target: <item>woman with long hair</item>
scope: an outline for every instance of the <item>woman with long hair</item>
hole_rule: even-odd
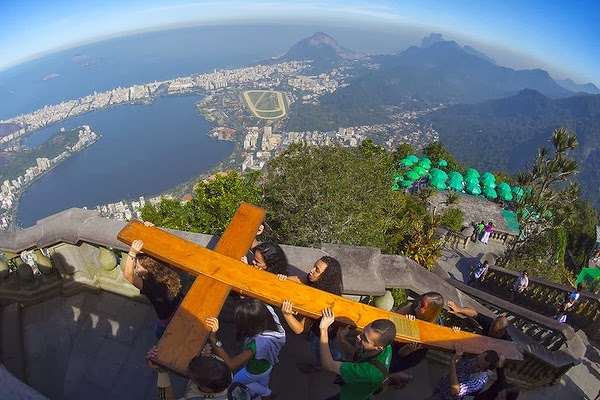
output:
[[[312,269],[305,275],[288,277],[284,275],[278,275],[279,280],[284,280],[288,279],[294,281],[337,295],[341,295],[343,290],[342,273],[340,264],[335,258],[328,256],[324,256],[316,261]],[[293,304],[290,300],[285,300],[282,305],[282,312],[286,321],[294,333],[299,334],[303,333],[309,330],[309,339],[315,360],[312,365],[299,364],[299,369],[303,372],[307,373],[319,371],[321,367],[320,356],[320,349],[319,336],[320,338],[319,322],[303,316],[299,321],[295,316],[297,314],[292,311]],[[333,359],[338,361],[343,359],[340,349],[337,326],[331,325],[328,330],[329,344],[330,349]]]
[[[252,265],[257,268],[271,273],[289,275],[289,267],[287,258],[282,248],[278,244],[271,242],[262,242],[251,249],[254,255],[254,260],[252,261]],[[243,260],[245,260],[244,256]]]
[[[403,372],[403,371],[416,365],[426,357],[427,350],[417,343],[401,344],[395,342],[392,346],[393,351],[389,377],[392,384],[400,384],[412,380],[412,376]],[[439,293],[435,292],[427,292],[418,297],[413,303],[404,307],[396,312],[400,314],[407,315],[411,320],[418,319],[426,322],[442,324],[439,316],[443,308],[444,302],[443,296]]]
[[[270,374],[274,366],[279,360],[279,353],[286,340],[285,332],[272,308],[254,298],[246,297],[241,300],[234,310],[234,321],[237,338],[243,340],[243,351],[233,357],[229,356],[218,339],[219,322],[216,317],[208,317],[206,322],[210,330],[209,341],[214,353],[222,359],[232,371],[243,367],[233,376],[233,382],[238,382],[245,385],[252,393],[260,396],[264,400],[276,398],[269,387]]]
[[[179,276],[176,271],[167,265],[142,253],[143,242],[140,240],[134,240],[128,252],[124,270],[124,275],[127,280],[140,290],[141,294],[147,297],[154,309],[159,320],[155,327],[155,334],[157,338],[161,337],[166,329],[172,317],[184,297],[181,290],[182,285]]]

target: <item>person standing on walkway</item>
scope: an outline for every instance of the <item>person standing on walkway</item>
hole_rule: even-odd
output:
[[[489,268],[489,261],[485,260],[482,264],[479,260],[475,267],[474,267],[470,273],[470,279],[467,285],[472,285],[476,287],[481,283],[482,283]]]
[[[481,242],[487,245],[492,231],[493,231],[493,222],[491,221],[490,220],[486,226],[485,226],[482,238],[481,237]]]
[[[483,220],[475,227],[473,242],[475,242],[479,239],[481,239],[483,232],[485,228],[485,224]]]
[[[378,319],[367,325],[357,337],[355,345],[357,349],[352,362],[342,362],[333,360],[329,347],[328,328],[334,323],[335,316],[331,308],[322,309],[322,317],[319,325],[320,331],[320,355],[323,368],[339,375],[338,383],[342,386],[340,393],[330,397],[326,400],[368,400],[372,394],[381,388],[387,376],[392,354],[391,344],[396,336],[396,326],[388,319]]]
[[[525,269],[515,280],[514,284],[513,285],[513,293],[511,296],[511,301],[514,297],[514,293],[522,294],[527,288],[529,284],[528,272]]]

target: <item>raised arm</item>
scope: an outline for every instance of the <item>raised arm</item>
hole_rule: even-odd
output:
[[[300,320],[296,319],[295,315],[298,313],[292,310],[293,305],[291,301],[285,300],[282,305],[281,309],[284,317],[287,323],[294,333],[300,334],[308,330],[311,325],[312,325],[313,321],[308,318],[304,317]]]
[[[475,309],[468,307],[460,307],[456,305],[453,301],[449,300],[447,303],[448,307],[452,312],[470,317],[475,318],[477,317],[478,313]]]
[[[207,317],[206,322],[211,332],[209,336],[209,340],[213,353],[222,359],[229,368],[234,371],[240,368],[248,361],[253,358],[254,354],[252,350],[248,349],[245,350],[241,353],[231,358],[218,339],[216,334],[219,327],[219,323],[217,317]]]
[[[322,309],[322,318],[319,326],[320,332],[320,357],[323,368],[336,374],[340,374],[340,368],[342,363],[334,360],[329,349],[328,328],[335,321],[335,316],[331,308]]]
[[[142,288],[142,279],[135,274],[135,266],[136,258],[143,246],[143,242],[140,240],[134,240],[131,245],[129,250],[127,256],[124,269],[124,277],[137,288],[140,289]]]

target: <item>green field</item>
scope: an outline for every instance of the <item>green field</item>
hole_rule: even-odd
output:
[[[254,90],[250,91],[242,92],[242,98],[247,106],[255,117],[262,119],[276,119],[284,117],[287,115],[285,97],[283,92],[262,90]]]

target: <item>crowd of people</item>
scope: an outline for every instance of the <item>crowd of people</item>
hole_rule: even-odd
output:
[[[339,391],[326,400],[366,400],[388,387],[400,387],[410,383],[413,377],[406,371],[423,361],[428,349],[417,343],[396,344],[396,326],[388,319],[374,320],[352,338],[349,325],[336,322],[333,310],[324,304],[321,317],[315,320],[296,314],[292,301],[284,300],[281,306],[281,313],[290,331],[296,334],[307,334],[314,361],[309,364],[297,364],[301,373],[318,373],[324,370],[336,375]],[[188,367],[189,380],[183,399],[196,399],[203,398],[244,400],[281,398],[270,389],[270,376],[279,361],[280,352],[286,342],[286,331],[273,307],[253,298],[239,296],[236,300],[233,320],[237,339],[243,343],[238,354],[230,354],[219,339],[222,328],[217,314],[207,318],[205,323],[210,333],[207,343],[200,354],[192,359]],[[492,350],[471,357],[464,356],[462,346],[456,345],[447,373],[439,382],[430,399],[460,399],[469,394],[480,400],[503,399],[517,399],[519,389],[507,383],[503,370],[504,358]],[[179,275],[169,266],[143,254],[143,241],[135,240],[130,247],[124,269],[124,276],[148,298],[158,316],[154,335],[160,339],[183,297]],[[258,269],[277,275],[279,281],[289,280],[337,295],[343,292],[342,266],[334,257],[325,256],[318,259],[308,273],[290,277],[287,258],[282,248],[274,242],[254,242],[250,257],[242,260]],[[445,304],[451,312],[472,318],[481,325],[483,335],[502,340],[511,340],[506,330],[508,323],[505,317],[490,318],[470,308],[457,306],[453,301],[445,301],[440,293],[429,291],[395,312],[410,318],[443,325],[440,315]],[[168,372],[152,363],[158,351],[153,347],[147,354],[148,363],[158,371],[157,386],[160,400],[175,399]],[[488,385],[492,370],[496,370],[497,379],[492,385]]]

